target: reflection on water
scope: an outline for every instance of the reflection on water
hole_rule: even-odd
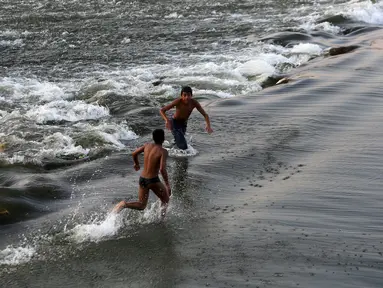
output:
[[[173,190],[178,196],[183,195],[184,195],[187,189],[188,178],[188,174],[187,170],[188,168],[189,162],[188,158],[176,158],[172,176],[171,176],[173,184]]]
[[[189,159],[187,157],[183,158],[176,158],[174,162],[174,167],[173,172],[171,176],[172,182],[172,197],[181,205],[185,208],[193,208],[195,205],[195,199],[192,197],[195,196],[192,192],[191,186],[192,182],[188,174]]]

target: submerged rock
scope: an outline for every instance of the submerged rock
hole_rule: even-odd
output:
[[[84,148],[92,148],[96,146],[103,146],[107,143],[104,138],[96,133],[89,132],[87,133],[81,134],[77,137],[75,137],[75,144],[76,146],[80,146]],[[77,154],[75,158],[74,156],[71,160],[81,158],[85,158],[83,157],[87,155],[80,155],[79,157]]]
[[[104,80],[97,83],[94,83],[81,89],[78,93],[75,98],[78,100],[86,100],[91,98],[98,94],[98,92],[103,91],[108,91],[112,89],[113,89],[113,85],[107,81]]]
[[[289,78],[285,77],[281,79],[275,84],[277,85],[281,84],[285,84],[289,82],[291,80]]]
[[[42,167],[46,170],[51,170],[60,168],[64,167],[69,166],[80,164],[87,161],[89,161],[92,159],[88,156],[86,156],[81,158],[75,159],[63,159],[57,158],[50,160],[44,161]]]
[[[286,31],[282,32],[279,32],[260,39],[261,43],[262,42],[273,44],[277,44],[282,46],[293,45],[300,42],[305,41],[309,41],[313,38],[308,34],[299,32],[293,32]]]
[[[328,50],[328,54],[331,56],[335,56],[336,55],[348,53],[360,47],[356,45],[350,45],[352,46],[347,46],[333,47]]]
[[[158,80],[153,82],[152,83],[153,86],[158,86],[164,82],[162,80]]]
[[[153,86],[158,86],[162,84],[164,79],[166,78],[164,77],[160,77],[159,80],[157,80],[153,82],[152,83]]]
[[[269,87],[280,84],[279,82],[284,79],[286,79],[288,78],[284,75],[280,75],[282,76],[269,76],[263,83],[262,81],[261,87],[264,89],[268,87]]]
[[[87,99],[86,103],[96,103],[101,106],[107,107],[112,115],[119,115],[141,107],[153,107],[157,106],[157,101],[153,98],[138,96],[131,96],[118,94],[114,92],[108,92],[106,93],[99,94],[89,99]]]

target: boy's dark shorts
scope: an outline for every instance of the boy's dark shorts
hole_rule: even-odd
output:
[[[158,176],[153,178],[145,178],[140,176],[139,181],[139,185],[143,188],[147,188],[148,185],[153,184],[159,182],[160,182],[160,180]]]
[[[186,150],[187,148],[187,143],[185,137],[186,130],[187,126],[187,122],[183,121],[180,121],[173,118],[172,121],[172,133],[174,137],[176,145],[179,149]]]

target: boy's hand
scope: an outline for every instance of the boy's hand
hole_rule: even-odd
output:
[[[134,167],[135,171],[139,171],[140,169],[140,165],[138,164],[134,164]]]
[[[165,124],[166,128],[171,131],[172,129],[172,125],[171,121],[167,120]]]
[[[209,125],[207,125],[205,129],[206,129],[207,133],[209,133],[209,134],[213,133],[213,131]]]

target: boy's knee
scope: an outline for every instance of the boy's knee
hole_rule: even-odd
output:
[[[170,199],[169,195],[167,191],[162,191],[162,195],[161,195],[160,199],[163,204],[168,204],[168,203]]]
[[[144,210],[145,209],[147,205],[144,203],[140,203],[139,208],[138,206],[138,210]]]

